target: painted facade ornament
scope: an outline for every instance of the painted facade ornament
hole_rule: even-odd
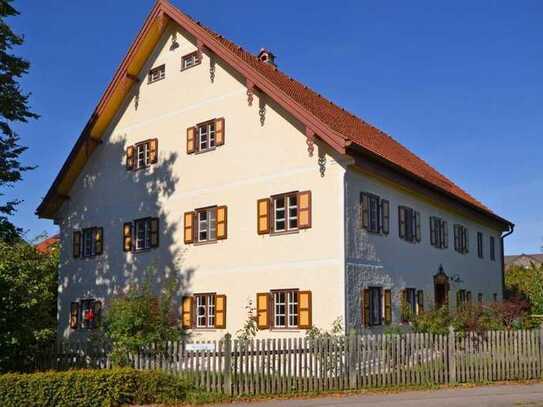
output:
[[[318,160],[319,170],[322,178],[323,177],[325,176],[326,168],[326,157],[323,155],[324,156],[320,156]]]
[[[264,126],[265,122],[266,109],[265,104],[262,97],[260,97],[259,102],[259,114],[260,122],[261,126]]]
[[[314,153],[314,142],[315,134],[312,130],[308,129],[306,129],[306,138],[307,150],[310,157],[312,157]]]
[[[210,58],[210,69],[209,67],[210,79],[211,83],[214,83],[215,77],[215,64],[216,64],[215,60],[212,55]]]

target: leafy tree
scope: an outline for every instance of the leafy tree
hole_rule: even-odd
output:
[[[133,285],[126,294],[115,297],[106,311],[104,324],[106,338],[110,340],[112,345],[112,358],[115,365],[120,366],[129,366],[129,353],[136,353],[145,348],[149,349],[151,345],[156,345],[155,352],[160,353],[165,342],[178,340],[182,333],[177,325],[173,303],[173,298],[175,294],[175,280],[173,275],[165,282],[158,296],[154,295],[151,288],[155,268],[151,267],[146,272],[146,276],[142,284]]]
[[[19,370],[25,370],[32,367],[35,357],[54,343],[56,328],[57,306],[57,283],[59,255],[59,248],[53,248],[50,253],[38,253],[33,246],[23,241],[10,244],[0,240],[0,372]]]
[[[506,272],[505,277],[506,286],[509,296],[521,296],[527,299],[531,304],[533,314],[543,314],[543,265],[536,265],[532,263],[530,267],[524,267],[518,266],[512,267]]]
[[[0,0],[0,187],[10,187],[22,179],[22,173],[34,167],[21,165],[20,157],[27,148],[19,144],[19,137],[12,128],[12,124],[16,122],[26,122],[30,119],[39,117],[29,109],[29,94],[22,91],[19,82],[22,76],[28,72],[30,66],[29,62],[10,53],[14,47],[19,46],[23,43],[23,37],[14,33],[5,19],[19,15],[18,11],[11,5],[12,0]],[[11,215],[15,210],[19,200],[10,200],[0,203],[0,239],[11,241],[17,240],[18,230],[8,221],[7,216]]]

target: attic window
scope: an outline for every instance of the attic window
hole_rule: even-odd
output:
[[[201,62],[199,58],[198,59],[198,54],[196,51],[182,57],[181,66],[181,71],[191,68],[197,65]]]
[[[165,66],[164,64],[152,69],[149,71],[148,82],[150,84],[156,82],[165,78]]]

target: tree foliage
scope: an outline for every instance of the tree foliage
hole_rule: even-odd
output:
[[[27,148],[19,144],[19,137],[14,131],[12,125],[17,122],[26,122],[30,119],[39,117],[34,113],[30,111],[29,102],[29,94],[23,92],[19,82],[23,75],[27,74],[30,66],[29,62],[17,56],[12,53],[13,48],[23,44],[23,38],[12,31],[7,22],[7,18],[17,16],[18,12],[12,5],[12,0],[0,0],[0,187],[9,187],[22,179],[22,173],[34,167],[24,166],[20,161],[20,157]],[[0,203],[0,238],[11,240],[15,240],[17,235],[17,229],[5,218],[14,212],[19,201],[15,199]]]
[[[154,351],[160,353],[165,342],[179,340],[181,332],[177,325],[173,301],[175,282],[173,275],[164,284],[158,296],[153,294],[151,282],[155,273],[152,267],[146,271],[146,277],[142,284],[135,284],[131,286],[127,293],[113,298],[110,305],[106,310],[104,325],[106,337],[112,342],[112,359],[117,366],[127,366],[129,361],[129,354],[138,352],[142,349],[156,345]]]
[[[532,313],[542,315],[543,313],[543,265],[536,265],[532,263],[530,267],[515,266],[508,269],[505,275],[505,281],[509,296],[520,296],[526,298],[529,302],[532,308]]]
[[[54,342],[57,317],[57,283],[59,252],[58,248],[53,248],[49,254],[38,253],[33,246],[25,242],[11,243],[0,241],[0,371],[24,370],[32,365],[34,357],[43,349],[48,347]]]

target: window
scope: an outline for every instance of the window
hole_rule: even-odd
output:
[[[482,259],[484,257],[483,242],[483,234],[480,232],[478,232],[477,235],[477,245],[478,257]]]
[[[298,200],[297,193],[291,193],[272,197],[273,209],[273,232],[284,232],[298,229]]]
[[[215,328],[215,294],[196,294],[194,296],[196,304],[196,328]]]
[[[158,227],[158,218],[146,218],[142,219],[134,220],[134,248],[136,251],[140,251],[152,248],[158,247],[158,238],[159,234]],[[124,225],[123,232],[123,246],[126,252],[132,249],[131,244],[132,240],[130,223]]]
[[[197,126],[198,132],[198,151],[201,152],[207,151],[215,148],[216,144],[215,133],[215,122],[211,121]]]
[[[207,208],[196,210],[197,222],[197,241],[200,242],[213,241],[217,240],[217,235],[216,231],[217,227],[217,207],[213,207],[211,208]]]
[[[375,326],[382,324],[382,287],[369,287],[369,311],[370,309],[369,318],[369,326]]]
[[[462,254],[467,254],[469,251],[469,233],[466,227],[462,225],[456,224],[454,227],[454,234],[455,250]]]
[[[361,195],[361,206],[362,228],[367,230],[367,232],[389,234],[390,205],[388,200],[381,200],[379,196],[370,193],[362,192]]]
[[[187,145],[186,143],[187,154],[198,153],[214,150],[215,148],[224,144],[225,130],[225,118],[218,118],[201,123],[191,127],[187,128]]]
[[[489,246],[490,248],[490,259],[491,261],[495,261],[495,238],[492,236],[490,236]]]
[[[297,328],[298,326],[299,313],[298,304],[298,290],[280,290],[278,291],[272,291],[273,301],[273,309],[274,313],[273,320],[273,324],[275,328]]]
[[[400,238],[409,242],[421,242],[421,234],[420,213],[408,207],[400,206],[399,209],[399,236]]]
[[[103,228],[99,227],[92,227],[90,228],[86,228],[81,231],[74,231],[73,238],[73,255],[75,258],[84,257],[94,257],[103,253]]]
[[[157,162],[158,154],[158,139],[150,139],[127,147],[126,156],[126,170],[137,170],[149,167],[151,164],[155,164]]]
[[[402,321],[408,321],[411,316],[415,316],[417,313],[417,307],[416,288],[404,288],[402,295]]]
[[[199,64],[200,62],[197,51],[194,52],[186,55],[182,57],[181,64],[181,70],[183,71]]]
[[[165,66],[164,64],[150,70],[149,72],[148,79],[148,83],[150,84],[156,82],[165,78]]]
[[[443,249],[448,248],[448,222],[438,217],[430,217],[430,237],[431,245],[437,248]]]
[[[457,290],[457,305],[456,303],[457,309],[459,309],[466,304],[466,290],[464,289],[461,289]]]
[[[99,326],[101,314],[101,302],[94,299],[84,299],[76,303],[72,303],[70,319],[70,325],[74,330],[78,327],[84,329],[94,329]]]

